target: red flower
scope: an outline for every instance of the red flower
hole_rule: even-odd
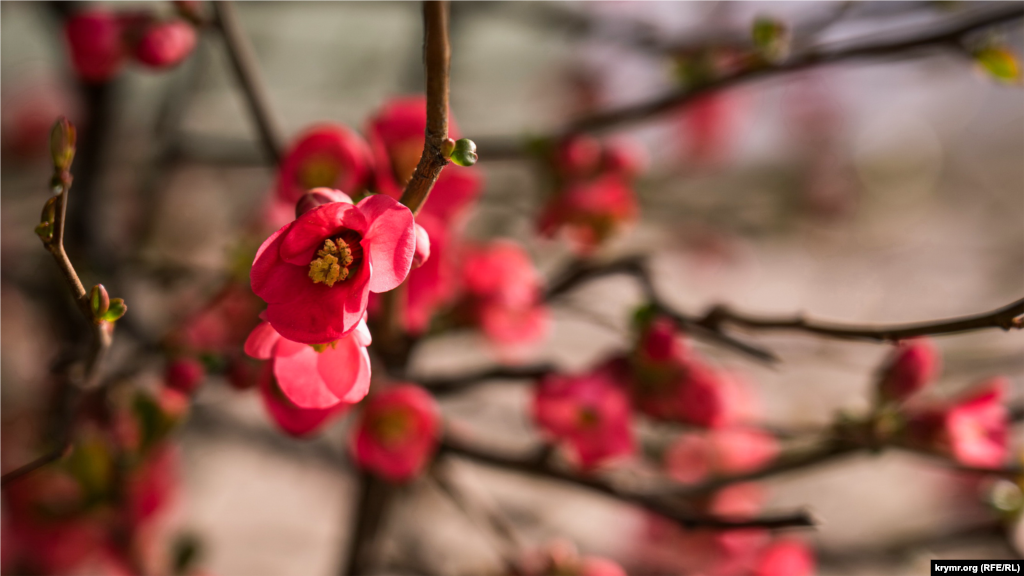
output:
[[[629,401],[624,392],[610,380],[603,371],[597,371],[576,376],[552,375],[543,379],[536,388],[533,407],[535,419],[540,427],[554,440],[566,443],[570,449],[570,455],[581,467],[588,469],[615,457],[630,455],[634,450]]]
[[[140,63],[155,68],[167,68],[175,66],[185,59],[192,51],[196,45],[197,37],[195,30],[191,25],[183,21],[176,21],[155,23],[147,28],[135,48],[135,57]]]
[[[66,22],[65,33],[69,44],[73,66],[79,75],[88,82],[104,82],[114,77],[121,69],[125,53],[122,38],[122,24],[114,14],[105,10],[88,10],[74,15]]]
[[[297,407],[308,409],[321,409],[330,408],[340,403],[357,403],[367,394],[370,383],[370,360],[366,348],[371,342],[371,335],[364,322],[360,322],[354,330],[346,336],[334,342],[316,347],[291,341],[283,337],[267,322],[262,322],[251,333],[245,344],[246,353],[255,358],[269,360],[277,384],[282,393]]]
[[[774,437],[760,430],[752,428],[725,428],[702,433],[698,432],[682,434],[671,444],[665,454],[665,465],[668,475],[676,481],[689,484],[696,483],[716,475],[740,474],[755,471],[774,459],[778,453],[778,445]]]
[[[264,317],[284,338],[306,344],[323,344],[338,340],[354,329],[365,314],[369,292],[384,292],[396,288],[405,280],[412,262],[415,240],[412,213],[405,207],[384,195],[371,195],[355,205],[345,202],[335,202],[316,207],[271,235],[258,250],[251,272],[252,290],[269,304]]]
[[[190,357],[182,357],[175,360],[168,364],[166,371],[165,380],[167,386],[180,391],[186,394],[191,394],[199,387],[206,375],[204,365],[199,361]]]
[[[351,437],[350,447],[358,465],[385,479],[395,482],[403,482],[417,475],[427,463],[437,448],[440,432],[440,413],[435,401],[424,389],[411,384],[404,384],[382,391],[369,399]]]
[[[426,98],[422,96],[411,96],[389,100],[369,122],[366,131],[375,166],[375,184],[379,191],[398,200],[420,159],[424,148],[426,121]],[[479,171],[469,168],[450,167],[442,171],[423,210],[446,221],[453,219],[472,203],[478,194],[481,186]],[[456,139],[460,138],[454,119],[449,116],[449,137]]]
[[[362,192],[366,186],[371,172],[369,148],[361,136],[344,126],[337,124],[322,124],[313,127],[302,133],[292,145],[282,161],[277,180],[277,196],[286,203],[295,204],[306,191],[320,187],[340,190],[350,195]]]
[[[650,322],[641,335],[638,352],[651,362],[670,362],[674,360],[681,360],[689,355],[689,347],[676,330],[675,323],[668,318],[660,317]]]
[[[985,467],[998,467],[1006,460],[1009,448],[1009,413],[1003,403],[1008,380],[1000,376],[981,383],[963,397],[943,405],[908,410],[906,441],[913,447],[946,453],[965,465]]]
[[[638,209],[634,192],[621,175],[607,174],[592,180],[573,183],[553,195],[543,211],[538,227],[541,234],[551,238],[564,229],[575,250],[583,254],[591,252],[599,245],[636,220]]]
[[[903,401],[925,387],[938,371],[940,359],[937,351],[929,339],[917,339],[904,344],[895,350],[881,372],[879,384],[879,393],[883,399],[891,401]]]
[[[467,249],[462,268],[462,278],[470,305],[486,336],[498,345],[515,346],[538,341],[546,336],[549,324],[547,308],[541,303],[541,279],[527,253],[517,244],[503,239],[481,246]]]
[[[764,552],[758,562],[755,572],[756,576],[811,576],[815,570],[815,560],[813,554],[804,543],[794,540],[781,540],[771,544]]]
[[[280,429],[291,436],[302,437],[314,434],[326,425],[330,419],[347,411],[351,404],[340,402],[329,408],[315,409],[307,409],[298,407],[285,396],[275,379],[272,367],[268,364],[264,368],[260,381],[260,393],[265,407],[271,417]]]

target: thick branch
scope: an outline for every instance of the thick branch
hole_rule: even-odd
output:
[[[269,96],[258,67],[254,51],[239,23],[232,2],[222,0],[213,2],[216,26],[222,33],[232,65],[247,101],[250,113],[258,128],[262,144],[267,155],[276,165],[280,164],[283,145],[282,133],[269,101]]]
[[[1024,17],[1024,5],[1016,4],[936,29],[911,33],[900,39],[863,40],[812,50],[795,55],[785,62],[777,65],[750,67],[697,87],[678,90],[649,101],[602,112],[574,121],[549,137],[556,140],[577,134],[604,130],[647,119],[674,110],[704,95],[753,81],[844,61],[883,58],[935,48],[959,49],[962,39],[971,33],[998,24]],[[525,156],[522,144],[499,139],[491,140],[476,140],[482,157],[492,159]]]
[[[448,38],[448,2],[431,0],[424,2],[423,9],[425,33],[424,47],[427,99],[427,122],[424,149],[420,160],[400,199],[415,215],[426,201],[443,167],[448,163],[442,152],[442,146],[448,138],[449,70],[450,48]]]
[[[815,525],[815,521],[805,512],[746,520],[737,520],[691,514],[661,497],[629,492],[596,478],[580,476],[548,465],[547,450],[532,458],[516,458],[487,452],[460,442],[449,437],[442,442],[441,451],[477,462],[497,467],[561,481],[585,488],[640,507],[671,520],[688,529],[701,528],[727,529],[757,527],[766,528],[809,527]]]

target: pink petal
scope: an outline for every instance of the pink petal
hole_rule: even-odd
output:
[[[352,205],[342,202],[335,202],[319,206],[305,213],[293,223],[283,238],[280,248],[280,257],[286,262],[300,266],[307,266],[321,247],[326,239],[331,238],[344,229],[350,229],[361,233],[366,227],[366,221]]]
[[[317,431],[325,425],[330,418],[343,412],[349,405],[341,403],[332,408],[324,409],[303,409],[296,406],[285,397],[276,383],[268,366],[261,377],[260,390],[262,399],[265,407],[278,426],[288,434],[299,437],[307,436]]]
[[[302,266],[294,266],[281,261],[279,253],[283,235],[289,230],[294,223],[290,223],[271,235],[263,244],[258,251],[250,273],[252,291],[269,304],[288,302],[295,299],[316,285],[308,279],[308,261]]]
[[[259,324],[249,335],[246,340],[244,347],[245,353],[254,358],[266,360],[271,358],[274,348],[281,339],[281,336],[273,328],[269,323],[264,321]]]
[[[359,346],[366,347],[372,345],[372,336],[364,320],[361,320],[352,335]]]
[[[313,348],[305,345],[305,350],[293,355],[275,358],[273,362],[273,371],[281,390],[287,398],[299,408],[320,409],[332,407],[340,402],[340,398],[331,391],[318,369],[321,354],[317,353]]]
[[[363,199],[357,206],[366,219],[368,224],[362,243],[364,250],[373,266],[373,274],[370,280],[370,290],[378,293],[394,289],[404,281],[409,272],[415,250],[414,220],[412,214],[407,208],[388,196],[377,194]]]
[[[358,345],[353,337],[350,336],[339,341],[334,348],[329,348],[319,355],[317,368],[321,377],[335,396],[348,403],[355,403],[362,399],[368,391],[370,383],[370,376],[369,357],[364,347]]]
[[[265,312],[266,318],[285,339],[307,344],[328,343],[343,337],[355,328],[365,312],[365,305],[367,293],[365,279],[369,274],[365,272],[355,278],[363,283],[345,282],[331,287],[306,281],[307,288],[303,296],[291,302],[281,303],[270,303]],[[362,311],[354,309],[360,300],[364,303]],[[349,303],[352,299],[356,304]]]

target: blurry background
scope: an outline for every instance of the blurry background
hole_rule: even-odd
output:
[[[806,313],[862,323],[913,321],[986,311],[1021,297],[1024,279],[1024,92],[992,82],[968,58],[937,52],[886,61],[853,62],[741,85],[699,105],[638,123],[626,130],[649,150],[653,165],[640,181],[641,223],[610,248],[610,253],[652,252],[658,288],[679,308],[696,313],[719,301],[750,312]],[[92,174],[76,173],[72,215],[82,223],[72,254],[88,255],[96,275],[131,305],[129,333],[157,340],[179,316],[178,305],[208,296],[232,265],[239,231],[257,215],[274,181],[217,35],[204,34],[194,56],[174,72],[157,75],[131,69],[106,88],[81,91],[69,70],[55,9],[47,3],[3,2],[0,6],[3,162],[0,183],[2,322],[2,408],[4,447],[31,426],[50,364],[58,359],[74,313],[50,259],[32,232],[50,175],[45,136],[55,115],[105,114],[102,146],[78,154],[94,154]],[[672,43],[746,37],[753,17],[764,14],[819,31],[814,44],[914,30],[993,6],[952,3],[541,3],[453,3],[451,111],[467,137],[524,136],[556,129],[595,101],[597,109],[643,101],[674,87],[673,61],[636,40],[648,34]],[[315,441],[292,441],[271,430],[254,392],[241,394],[216,383],[204,387],[183,437],[185,462],[179,521],[203,538],[207,566],[215,574],[337,574],[350,530],[354,477],[344,457],[345,419]],[[1006,543],[979,530],[943,539],[987,518],[950,473],[905,453],[861,456],[772,480],[771,510],[809,506],[824,522],[813,534],[822,574],[922,574],[929,558],[998,558],[1011,553]],[[240,2],[237,12],[255,48],[275,110],[289,138],[316,121],[334,120],[359,129],[387,97],[422,91],[421,18],[418,3]],[[532,543],[563,535],[632,569],[671,573],[678,551],[628,507],[563,486],[462,463],[460,467]],[[839,408],[866,409],[872,372],[886,351],[883,346],[781,335],[757,337],[784,357],[779,368],[767,368],[710,348],[706,352],[757,382],[767,422],[796,427],[827,423]],[[492,569],[497,558],[486,539],[429,485],[413,483],[388,521],[387,558],[394,570],[418,564],[444,574],[473,574]],[[557,308],[554,334],[534,357],[581,369],[621,345],[637,292],[626,279],[608,279],[573,294],[570,305]],[[534,239],[534,221],[543,198],[535,167],[526,160],[489,161],[481,148],[486,190],[469,228],[475,237],[512,236],[528,245],[542,271],[553,272],[570,256],[558,243]],[[1014,401],[1024,400],[1024,334],[988,331],[937,339],[945,358],[940,392],[955,391],[994,373],[1010,376]],[[444,401],[445,414],[499,447],[523,447],[532,440],[525,386],[496,383]],[[474,334],[457,334],[427,342],[413,360],[421,373],[451,373],[494,363],[494,354]],[[140,353],[133,337],[119,333],[113,355],[123,360]],[[1020,53],[1020,22],[1002,30]],[[160,379],[163,367],[155,364],[143,378]],[[120,278],[103,274],[126,261]]]

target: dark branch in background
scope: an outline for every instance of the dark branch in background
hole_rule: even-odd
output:
[[[678,90],[649,101],[602,112],[576,120],[547,137],[555,140],[582,133],[596,132],[647,119],[678,108],[704,95],[752,81],[845,61],[890,57],[935,48],[962,50],[961,43],[966,36],[979,30],[1024,17],[1024,5],[1015,2],[1013,5],[936,29],[912,33],[901,39],[863,40],[841,44],[834,47],[824,47],[797,54],[780,64],[749,68],[702,85]],[[492,139],[476,139],[481,157],[489,159],[516,158],[526,156],[522,140]]]
[[[632,277],[639,283],[647,302],[663,315],[669,318],[696,338],[708,341],[743,354],[761,362],[772,363],[778,362],[779,358],[770,350],[739,340],[720,331],[702,326],[692,318],[674,310],[663,301],[655,289],[645,262],[645,258],[640,256],[629,256],[605,263],[591,263],[584,261],[576,261],[571,264],[551,282],[545,294],[545,301],[551,301],[584,283],[611,275],[624,274]]]
[[[687,512],[673,502],[659,496],[630,492],[596,478],[582,476],[556,468],[548,463],[550,451],[546,448],[533,457],[519,458],[500,455],[471,446],[454,439],[448,435],[442,443],[441,452],[465,458],[475,462],[563,482],[588,489],[642,508],[671,520],[685,528],[691,529],[700,528],[723,529],[748,528],[755,527],[773,529],[795,527],[810,527],[816,524],[809,514],[803,511],[792,514],[741,520],[698,515]]]
[[[214,1],[213,5],[216,17],[215,22],[217,27],[221,32],[236,75],[245,95],[250,112],[257,126],[266,155],[276,165],[280,164],[283,146],[282,132],[272,111],[265,83],[263,82],[253,49],[239,24],[232,1]]]
[[[500,366],[462,375],[447,377],[421,378],[411,378],[427,389],[435,396],[442,396],[463,391],[485,381],[509,379],[533,381],[555,371],[556,366],[548,364],[539,364],[526,366]]]
[[[66,165],[62,170],[58,168],[55,172],[54,182],[57,186],[53,216],[52,236],[43,240],[44,246],[54,259],[79,309],[92,331],[92,341],[81,375],[61,379],[49,432],[52,437],[53,449],[29,463],[0,476],[0,488],[58,459],[71,447],[73,427],[83,395],[95,388],[104,359],[112,341],[113,323],[96,321],[90,305],[89,295],[67,255],[64,245],[65,225],[67,217],[68,197],[72,180]]]
[[[424,47],[427,105],[427,121],[423,154],[400,199],[415,215],[427,199],[434,184],[448,161],[442,152],[442,146],[448,138],[449,81],[449,69],[450,49],[448,37],[448,2],[428,1],[423,4],[424,27],[425,31]]]

